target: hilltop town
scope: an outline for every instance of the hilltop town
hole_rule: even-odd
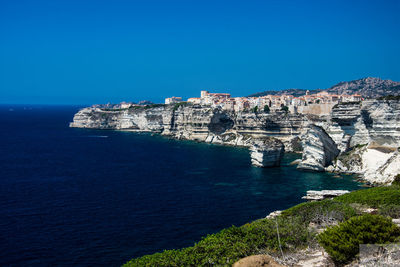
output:
[[[370,77],[346,82],[341,82],[325,90],[318,89],[314,90],[299,89],[273,90],[256,93],[248,96],[238,97],[233,97],[228,93],[212,93],[206,90],[202,90],[199,97],[192,97],[185,100],[181,97],[172,96],[165,99],[164,104],[166,105],[188,104],[207,107],[218,108],[226,111],[237,112],[259,112],[272,113],[281,111],[293,114],[302,114],[329,115],[335,105],[342,103],[360,102],[365,99],[377,98],[389,95],[398,95],[400,92],[400,82]],[[92,107],[108,110],[122,110],[131,108],[150,107],[158,106],[163,104],[155,104],[149,101],[142,101],[138,103],[128,102],[122,102],[118,104],[107,104],[93,105]]]
[[[196,97],[187,99],[188,103],[206,106],[210,106],[214,108],[222,108],[223,110],[239,112],[244,111],[259,111],[270,112],[283,111],[293,113],[324,115],[330,113],[334,105],[345,102],[358,102],[364,99],[360,94],[354,94],[350,95],[344,94],[340,95],[334,94],[324,91],[312,94],[307,90],[305,95],[297,97],[285,94],[279,95],[269,95],[257,97],[233,97],[228,93],[211,93],[205,90],[201,92],[200,97]],[[182,97],[171,97],[165,99],[165,104],[175,104],[183,102]]]

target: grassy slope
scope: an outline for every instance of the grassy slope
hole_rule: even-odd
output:
[[[229,266],[239,259],[249,255],[264,253],[276,253],[279,248],[276,227],[279,226],[280,241],[283,250],[294,250],[303,248],[316,241],[316,234],[308,229],[310,222],[317,223],[323,223],[329,221],[344,221],[362,213],[358,209],[359,205],[377,208],[381,214],[390,215],[400,210],[400,186],[391,186],[358,190],[331,200],[326,200],[318,202],[306,202],[293,207],[285,211],[275,219],[262,219],[237,227],[233,226],[215,234],[209,235],[191,247],[175,250],[167,250],[163,252],[145,256],[131,260],[125,266],[201,266],[206,265]]]

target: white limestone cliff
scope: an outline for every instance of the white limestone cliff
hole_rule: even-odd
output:
[[[386,164],[387,153],[383,154],[373,151],[366,153],[355,153],[351,160],[340,160],[356,147],[373,142],[380,146],[390,147],[395,150],[400,146],[400,101],[390,100],[367,100],[360,103],[345,103],[339,104],[334,107],[330,116],[321,116],[302,114],[287,114],[283,112],[272,113],[230,112],[205,106],[193,105],[183,106],[165,105],[113,110],[95,107],[84,108],[75,115],[70,127],[122,130],[157,133],[179,139],[185,139],[224,145],[251,147],[254,140],[267,137],[273,137],[281,141],[284,145],[286,152],[301,151],[304,145],[303,163],[298,166],[305,169],[360,173],[366,179],[372,182],[390,182],[397,169],[394,165],[397,161],[397,154],[390,155],[390,162]],[[327,166],[337,152],[330,139],[334,142],[341,155],[332,165]],[[321,136],[315,132],[316,125],[325,130],[326,136]],[[345,163],[350,161],[354,162],[349,169]],[[376,166],[370,168],[365,166]],[[310,131],[311,135],[306,135]]]
[[[339,151],[335,143],[330,136],[326,133],[324,129],[320,127],[315,125],[311,125],[306,133],[303,138],[303,150],[302,161],[298,164],[297,168],[302,169],[318,171],[324,171],[327,166],[331,164],[332,160],[339,155]]]
[[[365,180],[373,184],[390,184],[394,179],[396,175],[400,174],[400,153],[397,147],[382,146],[372,141],[370,144],[364,146],[360,146],[345,154],[340,155],[334,163],[329,168],[330,171],[353,173],[358,175]]]
[[[259,167],[270,167],[279,166],[284,153],[284,146],[282,142],[276,139],[272,138],[266,138],[259,140],[254,140],[252,145],[250,149],[250,153],[252,165]]]
[[[400,147],[400,102],[392,100],[367,100],[360,103],[348,103],[338,104],[332,111],[331,120],[326,123],[322,123],[321,125],[336,143],[341,152],[347,151],[348,149],[357,145],[362,145],[373,141],[381,145]]]

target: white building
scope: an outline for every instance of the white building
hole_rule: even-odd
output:
[[[165,99],[165,104],[173,104],[182,102],[182,97],[173,97],[175,96],[168,98]]]

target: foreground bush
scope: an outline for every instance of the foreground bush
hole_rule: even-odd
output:
[[[275,252],[279,250],[279,245],[276,228],[276,220],[263,219],[238,227],[233,226],[215,234],[209,235],[191,247],[178,250],[169,250],[151,255],[147,255],[130,261],[125,266],[207,266],[211,265],[224,266],[230,266],[239,259],[250,255],[257,254],[264,251]],[[306,246],[308,239],[311,238],[306,226],[297,219],[289,219],[277,218],[282,249],[295,248]]]
[[[400,186],[400,174],[397,174],[395,177],[393,183],[392,181],[392,185],[395,185]]]
[[[391,242],[395,242],[400,236],[400,228],[393,224],[391,220],[385,217],[377,215],[366,214],[362,216],[354,217],[336,226],[329,228],[318,236],[319,242],[324,248],[335,262],[340,263],[344,263],[348,262],[358,254],[360,244],[381,244]]]

